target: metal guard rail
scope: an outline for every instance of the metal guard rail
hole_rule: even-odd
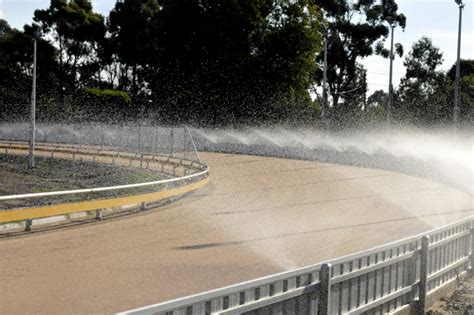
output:
[[[55,146],[51,151],[40,144],[36,150],[51,153],[54,158],[54,153],[72,154],[74,160],[75,155],[82,156],[93,155],[93,161],[96,161],[96,157],[111,157],[114,165],[119,158],[130,160],[130,166],[133,160],[140,162],[140,168],[145,161],[148,169],[150,162],[171,164],[174,174],[177,167],[184,167],[186,172],[186,167],[193,168],[198,171],[192,174],[150,182],[84,189],[14,195],[0,196],[0,201],[14,200],[55,196],[80,194],[109,191],[183,182],[194,180],[198,181],[178,187],[165,189],[157,192],[114,198],[56,204],[42,207],[34,207],[0,211],[0,224],[22,221],[27,221],[26,226],[27,231],[31,229],[32,219],[36,219],[96,210],[96,218],[102,219],[101,209],[139,204],[141,210],[145,210],[147,203],[156,202],[164,199],[178,196],[195,190],[207,184],[209,180],[208,176],[209,170],[208,166],[200,162],[181,159],[177,162],[172,160],[176,158],[149,154],[141,154],[127,155],[122,152],[110,153],[106,150],[95,150],[91,153],[81,149],[59,145]],[[26,151],[28,147],[19,143],[0,143],[0,149],[4,149],[6,154],[12,154],[7,150]]]
[[[418,314],[423,313],[434,293],[453,284],[474,267],[474,216],[465,219],[431,231],[374,248],[306,267],[273,275],[210,291],[170,301],[126,311],[118,314],[155,314],[159,315],[212,314],[280,314],[284,313],[299,314],[360,314],[407,313],[411,310]]]
[[[78,145],[74,146],[63,144],[56,144],[52,147],[53,144],[47,143],[38,143],[34,150],[37,151],[47,151],[51,153],[50,157],[54,157],[54,153],[69,153],[74,156],[75,154],[88,155],[92,156],[93,158],[99,155],[112,158],[112,164],[114,164],[114,159],[122,157],[141,162],[148,156],[152,156],[152,161],[158,161],[158,157],[163,162],[176,166],[182,166],[182,162],[184,161],[188,162],[190,166],[196,165],[199,168],[205,169],[208,166],[200,162],[181,158],[177,158],[173,156],[151,153],[125,153],[120,151],[116,151],[111,148],[103,148],[91,145]],[[8,154],[8,150],[25,150],[27,148],[24,142],[0,141],[0,149],[3,149],[5,154]],[[42,146],[46,145],[48,146],[47,150]]]

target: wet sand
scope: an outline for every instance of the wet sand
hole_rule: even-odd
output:
[[[314,162],[227,154],[201,153],[210,168],[211,182],[206,187],[175,203],[142,214],[38,234],[0,240],[0,314],[42,313],[47,314],[84,313],[109,313],[121,311],[235,283],[281,271],[311,264],[423,232],[473,214],[473,197],[444,184],[392,172]]]

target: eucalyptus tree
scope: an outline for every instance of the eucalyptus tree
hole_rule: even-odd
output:
[[[328,34],[328,63],[327,78],[333,105],[333,109],[337,112],[344,113],[344,108],[338,108],[348,101],[343,93],[354,89],[354,82],[361,80],[357,65],[361,58],[367,57],[375,53],[388,57],[388,52],[383,45],[384,40],[388,37],[390,25],[396,25],[404,28],[406,24],[406,17],[398,11],[398,6],[394,0],[384,0],[380,1],[370,0],[353,1],[341,0],[313,0],[323,8]],[[395,47],[399,54],[403,54],[403,47],[399,44]],[[365,89],[361,86],[358,92],[365,93]],[[321,63],[322,56],[320,55],[317,60]],[[323,77],[319,71],[319,80]]]
[[[120,69],[117,78],[119,88],[130,91],[135,96],[140,90],[139,86],[144,86],[144,77],[139,74],[147,70],[147,66],[152,66],[155,62],[154,58],[156,57],[153,48],[156,43],[157,32],[156,27],[157,23],[156,16],[160,10],[160,6],[157,0],[126,0],[122,1],[117,1],[108,18],[107,23],[109,35],[107,39],[108,43],[109,63],[114,63]]]
[[[459,115],[460,123],[474,128],[474,59],[460,59],[460,66],[461,75],[460,86],[460,94]],[[454,84],[455,80],[456,64],[454,64],[447,73],[448,81],[449,81],[448,104],[453,104],[454,100],[453,95]],[[447,104],[446,115],[450,115],[450,106]]]
[[[0,19],[0,119],[25,119],[28,106],[31,84],[31,69],[33,57],[33,37],[35,32],[35,28],[26,24],[22,30],[11,28],[5,20]],[[39,105],[41,109],[40,117],[44,117],[48,112],[47,103],[46,101],[55,90],[57,83],[57,73],[58,69],[56,61],[56,49],[47,41],[40,39],[38,42],[38,95]]]
[[[443,55],[439,48],[435,47],[430,39],[423,36],[420,40],[413,44],[412,48],[406,57],[404,63],[406,70],[406,75],[402,78],[399,89],[399,119],[404,122],[424,125],[442,121],[447,118],[445,111],[447,105],[447,88],[448,84],[445,73],[439,69],[443,61]]]
[[[382,108],[386,106],[388,98],[388,94],[383,90],[376,90],[375,92],[368,97],[367,102],[368,106],[371,107],[380,107]]]
[[[161,1],[162,8],[157,15],[156,68],[150,79],[151,89],[164,115],[174,115],[183,120],[212,124],[243,123],[256,123],[260,121],[278,121],[295,114],[295,108],[307,109],[311,102],[308,92],[309,85],[313,80],[317,67],[313,57],[321,46],[319,31],[321,15],[317,6],[305,0],[294,1],[286,0],[253,0],[231,1],[209,0],[195,1],[185,0]]]
[[[50,5],[47,9],[34,11],[34,19],[46,39],[50,39],[57,47],[58,51],[59,65],[61,76],[61,92],[65,88],[64,83],[68,83],[69,87],[74,90],[78,85],[87,85],[91,77],[100,82],[100,61],[97,54],[99,44],[104,37],[106,30],[103,16],[93,11],[92,5],[89,0],[51,0]]]
[[[19,117],[13,117],[13,113],[18,113],[20,117],[25,116],[28,102],[28,95],[26,87],[28,80],[28,72],[29,66],[28,62],[31,63],[31,59],[27,61],[28,55],[28,47],[24,47],[24,40],[19,41],[22,36],[22,32],[11,28],[7,21],[0,19],[0,120],[5,120]],[[24,106],[18,105],[16,104],[24,104]]]

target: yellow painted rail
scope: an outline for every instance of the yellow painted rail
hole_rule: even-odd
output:
[[[204,164],[191,161],[187,161],[192,163],[188,167],[194,167],[193,163],[199,164],[198,166],[205,167],[205,170],[198,173],[172,179],[156,181],[157,183],[178,182],[183,182],[193,177],[197,178],[202,177],[199,181],[172,188],[150,193],[119,197],[75,202],[63,203],[54,205],[8,210],[0,211],[0,224],[23,221],[27,220],[27,231],[31,225],[31,220],[50,217],[97,210],[98,211],[130,205],[143,204],[160,201],[167,198],[179,196],[198,189],[209,183],[208,168]],[[28,148],[24,145],[16,143],[0,143],[0,148],[23,151]],[[86,155],[91,153],[71,148],[63,149],[54,148],[52,152],[59,152],[69,154],[73,154]],[[170,157],[165,161],[154,160],[155,156],[151,155],[150,162],[159,162],[170,163]],[[134,159],[134,156],[120,156],[120,151],[110,156]],[[122,186],[110,187],[91,189],[98,191],[108,189],[122,188]],[[123,186],[141,186],[156,183],[154,182],[146,183],[132,184]],[[3,196],[7,199],[16,199],[21,196]],[[30,195],[41,197],[41,195],[49,193],[39,193]],[[59,194],[71,192],[74,193],[77,191],[67,191],[63,192],[56,192]],[[180,166],[187,166],[180,163],[175,162],[170,164],[176,164]],[[42,148],[42,151],[47,151],[51,148]],[[99,151],[102,156],[105,153]],[[146,168],[149,167],[147,162]]]
[[[209,177],[206,177],[198,182],[175,188],[165,190],[157,192],[131,196],[99,200],[95,200],[79,202],[67,203],[35,208],[27,208],[16,210],[0,211],[0,223],[7,223],[26,220],[62,215],[95,210],[136,204],[159,201],[167,198],[174,197],[199,189],[209,182]]]

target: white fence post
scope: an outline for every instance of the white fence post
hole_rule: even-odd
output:
[[[320,272],[320,285],[319,300],[320,304],[319,309],[319,315],[331,315],[330,306],[330,291],[331,265],[326,263],[322,265]]]
[[[429,246],[429,242],[430,238],[427,236],[423,236],[421,241],[420,262],[420,273],[419,286],[418,290],[419,294],[418,304],[417,306],[419,314],[424,314],[426,306],[427,285],[428,271],[428,262]]]
[[[412,257],[407,260],[406,271],[406,286],[412,286],[412,289],[407,294],[405,297],[405,304],[411,304],[413,308],[414,306],[415,292],[416,288],[414,285],[416,282],[416,258],[417,260],[416,253],[417,249],[415,244],[410,244],[410,251],[413,251],[414,253],[413,257]]]
[[[470,236],[470,271],[471,275],[474,275],[474,220],[471,221]]]

